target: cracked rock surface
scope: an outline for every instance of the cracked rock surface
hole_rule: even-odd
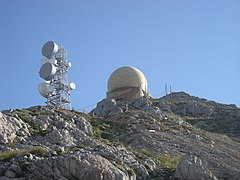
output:
[[[193,180],[215,180],[218,179],[214,176],[213,176],[211,172],[205,168],[201,159],[191,154],[186,154],[181,160],[177,168],[176,169],[174,176],[176,179]]]
[[[240,109],[233,105],[226,105],[191,96],[183,92],[178,92],[158,99],[150,98],[141,98],[129,101],[104,99],[88,114],[72,110],[59,109],[54,107],[36,106],[25,109],[5,110],[0,113],[0,180],[41,179],[58,179],[62,180],[71,179],[111,180],[115,179],[119,180],[176,179],[190,180],[211,179],[237,180],[240,176],[240,139],[239,135]]]

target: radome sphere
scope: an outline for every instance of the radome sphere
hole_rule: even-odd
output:
[[[109,78],[107,87],[108,89],[108,98],[119,98],[128,99],[141,97],[146,95],[147,91],[147,81],[143,73],[138,69],[133,67],[125,66],[119,68],[112,73]]]

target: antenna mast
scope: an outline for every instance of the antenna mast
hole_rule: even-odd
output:
[[[165,92],[167,96],[168,94],[168,92],[167,83],[165,83]]]
[[[45,80],[43,83],[39,84],[38,88],[40,93],[43,97],[47,98],[47,105],[52,106],[64,108],[71,108],[70,91],[75,89],[77,87],[76,86],[73,82],[69,84],[68,83],[67,73],[69,68],[71,67],[71,63],[67,61],[67,53],[65,49],[61,46],[52,41],[49,41],[43,45],[42,49],[42,53],[45,57],[42,61],[42,65],[39,72],[40,77]]]

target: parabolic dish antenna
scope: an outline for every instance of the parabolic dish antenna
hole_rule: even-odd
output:
[[[44,64],[43,64],[41,68],[40,69],[39,73],[40,77],[47,81],[48,81],[54,78],[55,73],[56,75],[57,68],[52,64],[48,62]]]
[[[39,93],[44,97],[48,97],[48,95],[54,92],[54,88],[47,83],[45,82],[41,83],[40,83],[38,87]]]
[[[68,89],[71,90],[77,89],[76,88],[76,87],[75,83],[72,82],[68,85]]]
[[[44,97],[48,97],[48,95],[46,91],[45,90],[46,86],[45,83],[40,83],[38,86],[39,93]]]
[[[48,57],[46,58],[50,59],[58,52],[59,48],[57,44],[52,41],[48,41],[48,42],[44,44],[42,48],[42,52],[43,56]]]

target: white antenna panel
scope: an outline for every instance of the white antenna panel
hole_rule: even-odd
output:
[[[76,87],[75,83],[72,82],[68,85],[68,89],[71,90],[77,89],[76,88]]]
[[[59,49],[58,45],[54,42],[53,41],[49,41],[43,45],[42,50],[42,55],[48,58],[49,59],[50,59],[57,53]]]
[[[49,84],[45,82],[41,83],[40,83],[38,87],[38,89],[40,93],[43,97],[47,97],[51,94],[54,93],[54,87]]]
[[[38,86],[39,93],[44,97],[46,97],[44,98],[48,97],[48,93],[46,92],[47,84],[48,83],[42,82],[44,83],[40,83]]]
[[[39,73],[40,77],[47,81],[48,81],[54,78],[55,73],[56,75],[57,68],[52,64],[48,62],[46,63],[44,63],[40,69]]]

